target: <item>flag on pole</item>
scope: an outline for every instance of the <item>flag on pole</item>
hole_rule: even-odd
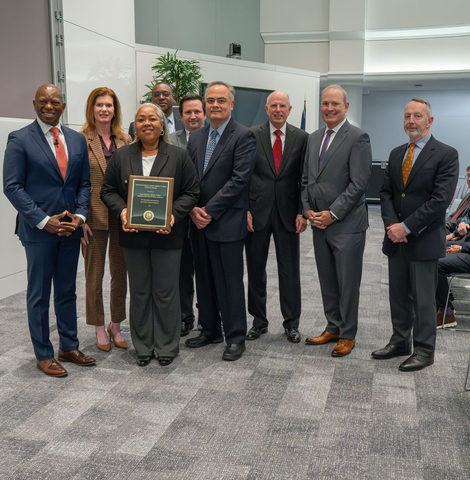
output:
[[[304,98],[304,105],[302,113],[300,128],[305,131],[306,129],[306,101]]]

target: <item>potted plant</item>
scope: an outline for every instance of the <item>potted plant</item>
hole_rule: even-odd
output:
[[[201,84],[200,80],[202,76],[199,62],[195,60],[181,60],[176,58],[177,50],[174,54],[170,54],[170,52],[157,58],[157,63],[151,68],[157,74],[153,76],[151,84],[145,86],[150,89],[143,97],[150,102],[152,101],[152,90],[155,84],[159,82],[164,82],[169,84],[172,88],[176,103],[178,104],[181,98],[190,93],[199,93],[201,90]]]

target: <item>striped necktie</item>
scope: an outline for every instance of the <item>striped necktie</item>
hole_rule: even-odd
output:
[[[214,150],[217,144],[217,140],[218,132],[217,130],[213,130],[210,136],[210,138],[208,144],[206,148],[204,164],[203,169],[203,173],[205,173],[205,171],[212,156]]]

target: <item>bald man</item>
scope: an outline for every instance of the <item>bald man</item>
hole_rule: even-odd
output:
[[[284,331],[289,342],[296,343],[300,342],[299,321],[301,310],[300,261],[299,234],[306,229],[306,221],[301,214],[300,186],[303,162],[308,138],[308,133],[286,123],[292,108],[288,94],[276,90],[268,96],[265,108],[269,121],[252,128],[257,140],[257,151],[256,162],[250,185],[250,210],[248,214],[248,235],[246,239],[246,253],[248,276],[248,311],[253,317],[253,324],[246,337],[249,340],[255,340],[268,331],[266,280],[266,266],[271,235],[275,242],[278,273],[280,302]]]
[[[4,182],[4,193],[18,212],[16,231],[25,249],[27,260],[27,308],[30,333],[37,361],[37,368],[48,376],[59,377],[67,375],[67,371],[54,359],[54,349],[49,338],[49,306],[52,281],[54,285],[54,302],[59,338],[58,360],[76,363],[81,366],[93,365],[96,361],[78,350],[76,302],[76,277],[82,227],[87,218],[90,193],[89,165],[86,141],[83,135],[60,124],[60,118],[65,108],[60,90],[53,85],[43,85],[37,90],[33,104],[37,117],[33,123],[9,135],[4,160],[3,178]]]

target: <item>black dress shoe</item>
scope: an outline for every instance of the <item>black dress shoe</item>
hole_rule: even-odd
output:
[[[186,322],[182,321],[181,326],[181,332],[180,336],[182,337],[188,335],[190,332],[194,327],[194,321],[187,323],[189,322]]]
[[[205,336],[201,334],[198,336],[193,338],[187,339],[185,343],[187,347],[193,348],[197,348],[206,346],[212,344],[222,343],[223,339],[223,337],[222,336],[218,337],[214,336]]]
[[[223,354],[222,359],[226,361],[233,361],[237,360],[242,357],[243,352],[246,350],[245,344],[228,344],[225,349]]]
[[[247,331],[246,338],[247,340],[251,340],[258,339],[261,335],[267,333],[269,328],[258,325],[253,325],[248,332]]]
[[[175,357],[158,357],[158,363],[162,366],[167,366],[171,364],[173,362],[174,358]]]
[[[400,363],[399,370],[406,372],[413,371],[417,371],[423,369],[428,366],[433,365],[434,361],[434,356],[425,356],[417,354],[412,354],[412,355],[401,364]]]
[[[285,333],[289,342],[295,343],[299,343],[301,339],[301,336],[299,331],[298,328],[285,328]]]
[[[371,354],[372,358],[377,359],[388,359],[400,356],[405,356],[411,354],[411,350],[395,345],[389,344],[381,349],[372,352]]]
[[[152,354],[149,356],[138,356],[137,365],[141,367],[143,367],[148,366],[151,360],[155,358],[155,355],[153,351]]]

